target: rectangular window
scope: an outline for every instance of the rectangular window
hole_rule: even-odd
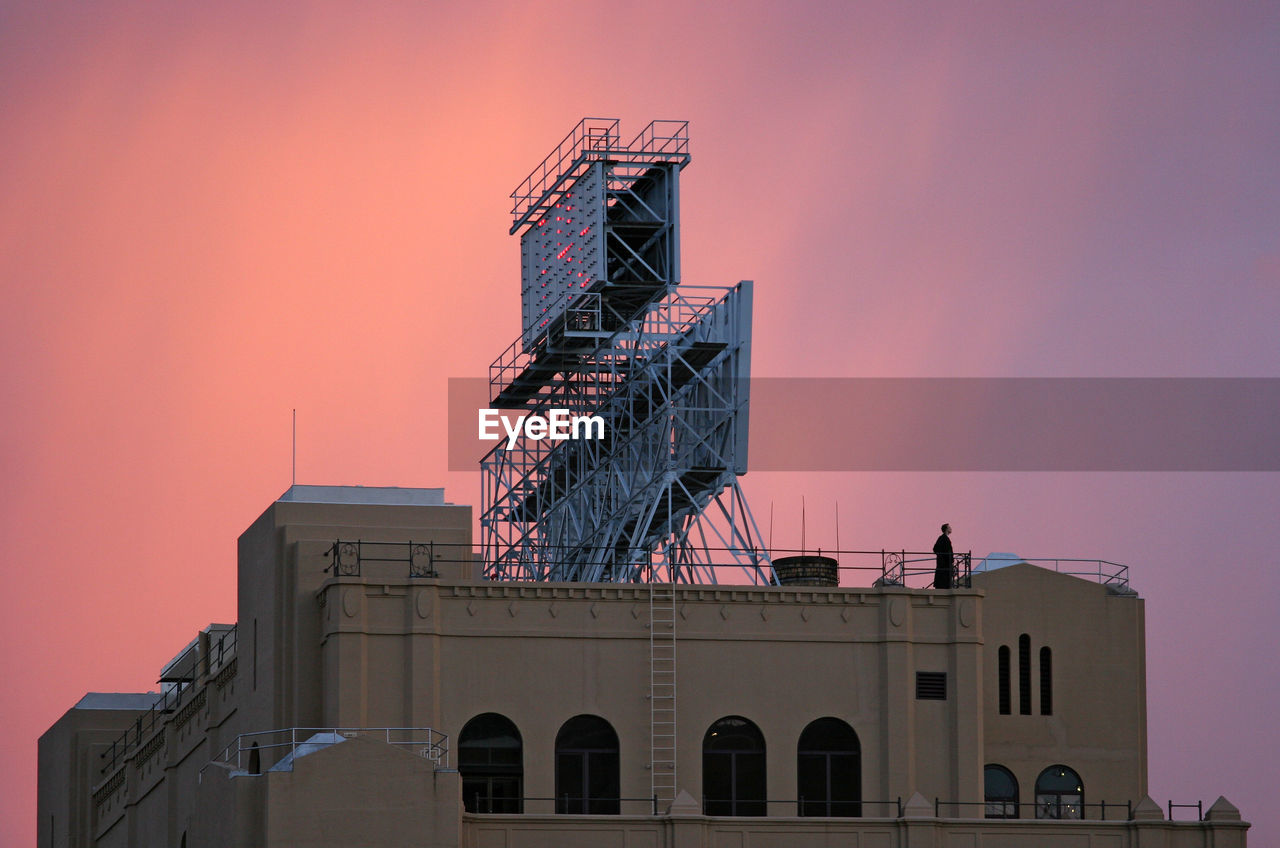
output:
[[[998,701],[999,715],[1011,715],[1011,684],[1010,651],[1008,646],[1000,646],[998,653]]]
[[[916,700],[946,700],[947,696],[946,677],[946,672],[916,672]]]
[[[1053,715],[1052,696],[1052,657],[1050,647],[1041,647],[1040,656],[1040,711],[1042,715]]]
[[[1024,634],[1019,637],[1019,683],[1020,715],[1032,715],[1031,668],[1030,639],[1028,635]]]

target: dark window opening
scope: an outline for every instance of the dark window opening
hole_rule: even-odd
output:
[[[1039,659],[1040,667],[1040,714],[1045,715],[1053,715],[1052,674],[1052,657],[1050,647],[1041,647]]]
[[[1044,770],[1037,779],[1035,787],[1036,799],[1036,817],[1040,819],[1070,819],[1077,820],[1082,818],[1084,798],[1082,781],[1076,772],[1068,767],[1061,765],[1054,765]]]
[[[1011,653],[1008,646],[1000,646],[998,653],[998,686],[999,712],[1002,716],[1011,714]]]
[[[708,730],[703,741],[703,782],[704,810],[706,815],[741,816],[766,816],[766,759],[764,738],[757,726],[745,718],[733,716],[718,720]]]
[[[1019,636],[1019,682],[1020,714],[1029,716],[1032,712],[1031,669],[1030,637],[1026,634]]]
[[[505,717],[494,713],[486,713],[475,717],[466,724],[459,735],[458,750],[459,770],[462,778],[464,807],[467,812],[498,813],[522,813],[523,777],[522,741],[516,726]]]
[[[595,716],[581,715],[567,721],[556,736],[555,794],[557,814],[618,814],[620,810],[620,785],[619,744],[617,734],[607,721]]]
[[[1006,768],[999,765],[991,764],[984,767],[984,785],[985,817],[989,819],[1019,819],[1019,791],[1017,782],[1013,774]]]
[[[799,739],[797,764],[799,811],[800,816],[824,816],[861,817],[861,773],[860,744],[856,733],[847,723],[835,718],[828,717],[815,720],[805,728]]]
[[[947,700],[947,689],[946,682],[947,676],[945,672],[916,672],[916,700]]]

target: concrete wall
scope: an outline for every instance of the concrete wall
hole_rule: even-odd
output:
[[[973,584],[986,592],[984,666],[985,703],[982,716],[985,736],[986,762],[1004,765],[1018,778],[1022,802],[1033,802],[1035,779],[1045,767],[1061,763],[1074,769],[1083,780],[1086,803],[1136,801],[1147,793],[1144,601],[1133,595],[1114,594],[1102,585],[1022,563],[973,577]],[[1019,714],[1018,639],[1023,634],[1030,636],[1032,714]],[[1011,657],[1011,715],[998,714],[997,653],[1001,645],[1009,646]],[[1046,646],[1052,650],[1052,715],[1041,715],[1040,650]]]
[[[143,711],[138,709],[77,708],[68,711],[38,741],[37,844],[40,848],[63,848],[90,844],[93,826],[92,797],[94,788],[102,781],[103,754]]]
[[[899,588],[853,590],[692,588],[676,590],[679,783],[701,793],[702,738],[715,720],[736,714],[757,723],[766,740],[769,798],[795,801],[798,737],[809,722],[829,715],[854,727],[862,744],[864,798],[885,801],[919,790],[947,797],[981,798],[980,593],[962,590],[950,593],[916,592]],[[564,721],[583,713],[605,717],[619,734],[623,798],[649,797],[649,599],[645,587],[589,584],[471,584],[387,579],[376,583],[333,577],[321,589],[324,690],[334,699],[324,715],[331,726],[434,726],[455,740],[467,721],[484,712],[498,712],[514,722],[524,739],[526,797],[554,795],[554,739]],[[915,671],[946,671],[949,691],[947,701],[916,701]]]

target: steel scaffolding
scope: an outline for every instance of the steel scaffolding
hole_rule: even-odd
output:
[[[688,161],[687,122],[653,122],[627,145],[619,141],[617,120],[588,119],[580,123],[513,194],[513,233],[522,229],[523,332],[490,368],[491,404],[511,415],[549,416],[554,409],[602,425],[599,438],[523,438],[510,447],[500,442],[481,462],[483,483],[481,529],[486,568],[490,579],[714,583],[722,566],[741,567],[753,583],[774,583],[771,565],[737,480],[746,471],[752,285],[748,280],[731,287],[679,286],[678,174]]]

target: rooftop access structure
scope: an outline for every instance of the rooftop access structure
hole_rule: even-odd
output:
[[[737,478],[746,473],[752,284],[747,280],[730,287],[681,286],[679,256],[679,173],[689,163],[687,121],[654,121],[625,144],[616,119],[583,119],[513,193],[511,234],[521,233],[522,332],[489,369],[491,406],[546,417],[552,409],[604,421],[603,438],[522,440],[510,448],[501,443],[483,458],[481,534],[488,577],[500,580],[715,583],[719,567],[743,568],[754,584],[776,582]]]

